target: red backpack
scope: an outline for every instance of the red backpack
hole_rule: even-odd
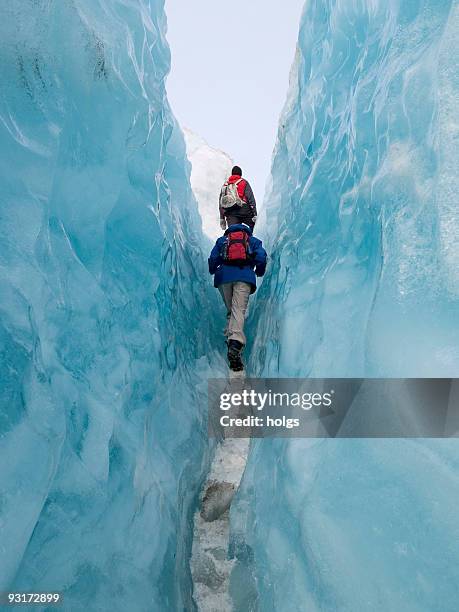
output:
[[[244,230],[238,230],[236,231],[228,232],[226,235],[226,240],[223,247],[222,253],[222,257],[225,263],[231,265],[243,265],[248,263],[251,257],[249,242],[249,236]]]

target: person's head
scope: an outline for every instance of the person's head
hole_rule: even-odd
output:
[[[232,169],[232,175],[242,176],[242,171],[240,167],[238,166],[234,166]]]

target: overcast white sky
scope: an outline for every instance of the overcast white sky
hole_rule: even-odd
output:
[[[180,123],[205,138],[209,144],[226,152],[240,165],[253,187],[258,201],[262,201],[265,183],[269,173],[279,116],[286,97],[289,73],[296,46],[301,10],[305,0],[285,0],[281,2],[273,0],[166,0],[166,13],[168,17],[168,38],[172,55],[172,69],[167,84],[168,95],[174,112]]]

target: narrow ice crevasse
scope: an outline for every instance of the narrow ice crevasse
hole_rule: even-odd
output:
[[[215,314],[221,307],[216,291],[203,283],[207,247],[191,191],[183,137],[169,108],[163,83],[169,67],[164,2],[77,0],[55,3],[14,1],[1,4],[0,199],[0,337],[7,368],[1,374],[0,450],[2,502],[0,506],[0,591],[62,591],[69,610],[193,610],[191,558],[193,517],[211,456],[205,420],[206,378],[227,373]],[[457,216],[454,210],[456,152],[453,135],[458,124],[453,83],[457,78],[457,2],[393,3],[310,0],[304,12],[292,87],[280,126],[266,226],[271,261],[251,318],[252,371],[262,375],[444,375],[457,372]],[[237,561],[212,560],[223,591],[205,591],[198,563],[192,568],[201,605],[230,605],[226,584],[231,570],[230,594],[237,610],[324,609],[356,610],[371,602],[373,609],[437,609],[456,610],[459,561],[451,533],[457,533],[457,450],[449,441],[395,441],[254,441],[239,493],[231,510],[231,543]],[[210,479],[235,484],[243,465],[244,449],[227,442],[219,449]],[[202,552],[219,551],[197,517],[196,529]],[[227,539],[227,518],[215,519],[215,538]],[[238,460],[235,474],[222,474],[217,468],[228,464],[228,456]]]
[[[199,503],[194,516],[194,523],[191,568],[193,583],[193,597],[200,612],[231,612],[232,604],[229,594],[229,581],[235,560],[228,558],[229,538],[229,509],[233,496],[239,485],[246,463],[249,444],[249,439],[226,439],[218,441],[209,472],[201,490]],[[210,240],[215,240],[221,233],[218,221],[218,194],[222,184],[229,174],[233,163],[227,154],[212,147],[204,140],[189,129],[184,130],[188,158],[192,164],[191,185],[198,204],[204,231]],[[224,307],[221,303],[214,316],[224,325]],[[221,334],[220,345],[222,352],[225,347]],[[235,374],[231,378],[241,378]]]

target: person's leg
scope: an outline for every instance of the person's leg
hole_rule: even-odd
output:
[[[241,222],[240,218],[236,216],[233,214],[228,214],[230,215],[226,216],[227,226],[228,227],[235,224],[240,224]]]
[[[230,321],[232,306],[233,287],[233,283],[224,283],[226,284],[220,285],[219,290],[225,304],[227,310],[226,319],[226,324],[224,334],[226,336],[228,336],[229,321]]]
[[[253,218],[237,216],[234,214],[229,214],[226,218],[227,223],[227,227],[234,224],[239,224],[244,223],[249,226],[253,231],[255,224],[252,219]]]
[[[250,284],[243,282],[234,282],[232,288],[231,315],[229,320],[227,336],[229,340],[235,340],[244,345],[246,344],[246,338],[244,332],[244,323],[249,299],[251,292],[251,288]]]

